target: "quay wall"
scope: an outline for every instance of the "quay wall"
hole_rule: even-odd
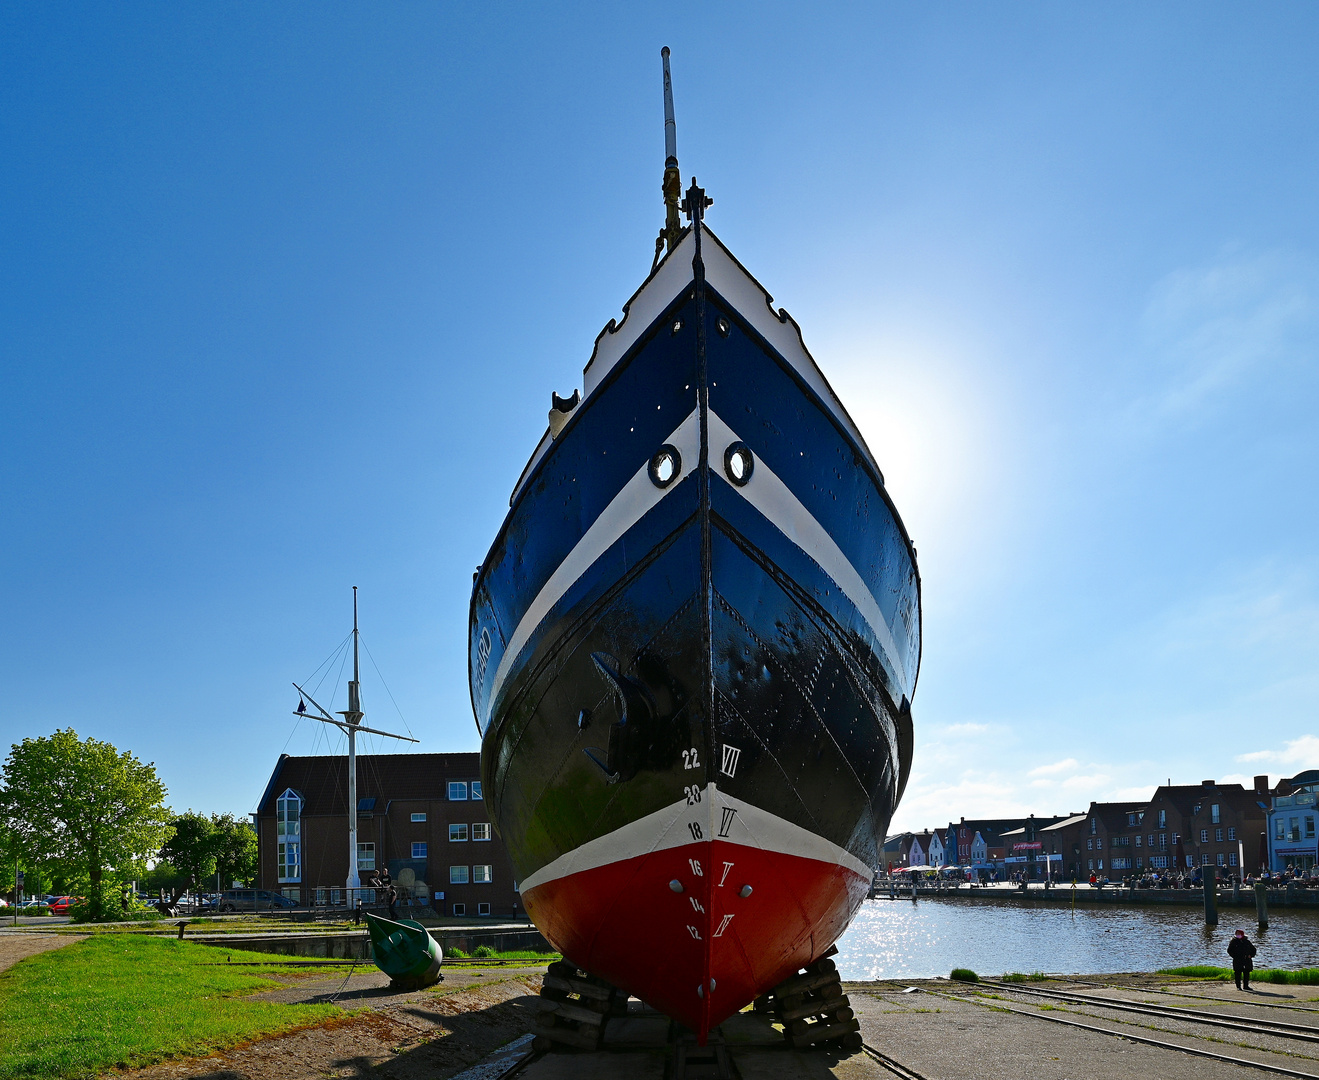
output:
[[[186,935],[186,940],[208,945],[239,950],[305,957],[358,960],[372,960],[371,942],[366,930],[330,933],[302,932],[283,934],[278,933]],[[431,928],[430,933],[440,944],[446,955],[455,949],[471,954],[476,948],[485,945],[498,952],[520,950],[550,953],[553,949],[539,931],[476,927],[472,928]]]
[[[1201,889],[1171,890],[1152,890],[1115,887],[1096,888],[1056,885],[1050,888],[1034,887],[1027,890],[919,887],[916,891],[917,898],[936,898],[969,901],[1006,901],[1028,904],[1038,903],[1106,905],[1174,905],[1203,907],[1204,895]],[[1319,909],[1319,890],[1305,889],[1290,890],[1276,889],[1267,891],[1270,911],[1276,908]],[[1221,908],[1255,908],[1255,894],[1248,887],[1235,896],[1230,889],[1217,891],[1217,905]],[[875,888],[869,895],[871,899],[911,901],[911,886],[897,886],[892,896],[887,887]]]

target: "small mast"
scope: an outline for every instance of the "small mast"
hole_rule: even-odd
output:
[[[666,45],[661,51],[663,70],[663,84],[665,119],[665,148],[666,158],[662,189],[666,212],[666,218],[657,243],[657,259],[661,244],[670,253],[676,247],[682,231],[679,215],[679,205],[681,197],[681,179],[676,152],[676,128],[669,61],[670,51]]]

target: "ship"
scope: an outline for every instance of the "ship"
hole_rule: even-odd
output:
[[[911,705],[920,663],[921,603],[916,553],[867,443],[803,343],[799,326],[710,229],[705,216],[713,201],[695,180],[682,192],[667,49],[663,51],[666,157],[662,183],[665,213],[650,274],[596,340],[578,392],[552,395],[548,428],[514,487],[507,516],[474,577],[469,624],[469,682],[481,737],[484,795],[496,828],[511,853],[525,910],[547,940],[573,964],[661,1011],[704,1040],[715,1025],[830,951],[872,886],[889,822],[909,775],[913,740]]]

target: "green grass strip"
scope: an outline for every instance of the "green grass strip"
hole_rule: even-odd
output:
[[[1292,985],[1319,985],[1319,968],[1290,969],[1274,969],[1267,968],[1253,970],[1249,975],[1252,982]],[[1209,979],[1226,980],[1232,978],[1232,968],[1203,965],[1191,965],[1159,970],[1159,974]]]
[[[87,1078],[112,1067],[137,1067],[172,1056],[204,1054],[255,1038],[345,1015],[335,1006],[246,1001],[241,997],[280,986],[252,967],[228,968],[226,958],[269,961],[271,971],[293,958],[243,952],[155,938],[117,935],[95,937],[23,960],[0,974],[0,1078]]]

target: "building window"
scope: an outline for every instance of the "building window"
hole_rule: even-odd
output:
[[[411,858],[415,860],[427,859],[427,842],[413,842],[411,845]]]
[[[1104,860],[1101,858],[1097,860],[1098,870],[1102,871],[1104,868]]]
[[[1289,819],[1290,828],[1289,833],[1289,840],[1292,842],[1297,842],[1301,839],[1300,824],[1300,819],[1297,817],[1293,817]]]
[[[1206,866],[1210,864],[1210,856],[1207,854],[1202,854],[1201,859],[1201,865],[1206,865]]]
[[[483,799],[482,788],[482,783],[479,781],[474,781],[470,783],[471,791],[471,800],[482,801]]]
[[[1218,853],[1216,857],[1217,865],[1221,867],[1225,865],[1225,855],[1222,853]]]
[[[487,841],[491,840],[491,825],[487,822],[478,822],[472,824],[472,841]]]
[[[280,840],[290,838],[295,840],[300,839],[300,822],[302,799],[293,789],[286,789],[276,802],[277,835]]]
[[[1095,850],[1102,850],[1104,846],[1104,841],[1102,837],[1100,837],[1095,839]]]
[[[1155,838],[1153,834],[1149,834],[1147,838],[1147,846],[1151,848],[1155,847]]]
[[[1142,869],[1143,865],[1143,859],[1139,858],[1135,858],[1135,866],[1137,870]]]
[[[490,903],[486,902],[478,904],[478,915],[483,916],[487,916],[491,914],[491,907]]]
[[[465,916],[466,912],[465,903],[454,903],[451,909],[453,916]]]
[[[1211,823],[1216,825],[1221,823],[1220,804],[1211,804]]]
[[[464,782],[449,782],[448,787],[448,797],[450,801],[467,801],[468,797],[468,785]]]
[[[449,826],[449,842],[464,842],[468,840],[468,827],[466,823],[451,823]]]
[[[1162,832],[1159,836],[1159,848],[1162,852],[1167,849],[1167,834]]]
[[[277,843],[277,858],[278,880],[282,882],[299,882],[301,878],[300,867],[300,843],[292,841],[285,841]]]
[[[1141,834],[1136,834],[1134,840],[1135,838],[1135,847],[1140,848],[1142,845],[1142,838]]]
[[[472,867],[473,875],[472,879],[474,883],[492,883],[492,865],[486,865],[476,865]]]
[[[358,866],[359,870],[376,870],[376,863],[375,844],[373,843],[360,843],[357,845],[358,859]]]
[[[468,866],[464,866],[450,866],[449,871],[449,880],[451,884],[467,884],[469,880]]]
[[[1087,846],[1087,850],[1093,850],[1093,840],[1088,838],[1086,846]]]
[[[1097,833],[1097,819],[1092,818],[1090,821],[1090,832],[1093,836],[1093,834]]]
[[[1162,829],[1166,828],[1166,811],[1162,809],[1158,811],[1158,827]]]
[[[1200,839],[1201,843],[1208,843],[1208,830],[1203,828],[1200,832]]]
[[[1285,819],[1278,817],[1275,820],[1275,839],[1280,841],[1286,839],[1285,826]]]
[[[1305,835],[1307,839],[1315,838],[1315,819],[1311,816],[1307,816],[1305,820]]]
[[[1095,870],[1094,859],[1090,859],[1086,861],[1088,864],[1087,869],[1091,871]]]
[[[1215,841],[1220,843],[1223,842],[1224,837],[1222,828],[1215,829]]]
[[[410,815],[411,822],[418,823],[423,823],[427,821],[427,815],[424,811],[419,813],[415,812]]]
[[[1228,862],[1230,866],[1235,867],[1238,865],[1238,859],[1236,853],[1229,853],[1228,858]]]
[[[1227,831],[1227,839],[1230,841],[1236,840],[1236,831],[1235,827],[1229,827]]]

